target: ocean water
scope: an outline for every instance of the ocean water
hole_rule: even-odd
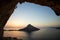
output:
[[[4,35],[2,36],[7,37],[12,37],[13,38],[14,37],[18,39],[29,40],[60,40],[60,30],[52,28],[42,28],[38,31],[35,31],[31,33],[29,33],[22,31],[4,31]]]

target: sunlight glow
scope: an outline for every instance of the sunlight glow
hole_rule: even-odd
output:
[[[26,2],[25,3],[19,4],[18,2],[17,7],[18,8],[16,8],[8,21],[5,26],[6,27],[18,27],[22,28],[29,24],[31,24],[37,27],[45,27],[56,26],[60,26],[60,16],[56,16],[54,11],[50,8],[48,7],[35,4]]]

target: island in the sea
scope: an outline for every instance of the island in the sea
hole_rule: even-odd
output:
[[[25,28],[21,29],[18,30],[20,31],[24,31],[30,33],[34,31],[37,31],[41,29],[35,27],[30,24],[28,24]]]

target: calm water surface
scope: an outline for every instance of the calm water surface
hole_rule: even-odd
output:
[[[43,28],[38,31],[35,31],[31,33],[29,33],[22,31],[4,31],[4,37],[16,37],[18,39],[31,40],[60,40],[60,30],[51,28],[47,28],[43,29]]]

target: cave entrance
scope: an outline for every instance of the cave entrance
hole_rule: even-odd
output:
[[[45,17],[47,20],[47,17],[50,17],[48,16],[53,17],[54,14],[56,16],[53,10],[50,8],[49,7],[36,4],[27,2],[25,2],[21,4],[19,3],[15,6],[18,8],[16,8],[7,22],[5,26],[5,27],[9,28],[6,26],[13,27],[13,29],[15,25],[16,27],[21,25],[21,27],[23,23],[25,26],[29,24],[32,24],[33,21],[33,26],[35,24],[39,24],[42,23],[42,20],[44,21]],[[40,19],[41,21],[39,21]],[[53,13],[53,14],[52,15],[52,13]],[[30,20],[31,20],[31,21],[30,22]],[[35,21],[34,22],[34,20],[35,20]],[[38,23],[36,23],[36,22],[37,22]],[[39,23],[39,22],[40,22],[41,23]],[[43,25],[44,24],[42,24],[42,25]]]
[[[4,26],[12,13],[14,11],[15,7],[18,2],[22,3],[26,1],[27,2],[35,3],[41,5],[39,4],[44,5],[51,7],[56,13],[55,14],[59,16],[60,14],[60,10],[59,12],[60,8],[60,4],[59,6],[60,1],[58,0],[57,1],[53,0],[48,0],[50,1],[46,0],[1,0],[0,3],[0,40],[3,35],[3,30]]]
[[[60,18],[56,16],[54,11],[50,7],[39,5],[33,3],[24,2],[24,3],[20,4],[19,3],[16,5],[18,7],[14,11],[11,16],[10,19],[7,22],[4,29],[6,29],[6,30],[12,30],[13,29],[13,30],[17,30],[21,28],[24,28],[26,25],[31,24],[35,26],[38,26],[39,29],[40,27],[49,27],[49,26],[56,26],[56,25],[59,25],[59,20],[58,19]],[[6,36],[6,34],[3,35],[7,37],[10,37],[10,36]],[[24,25],[23,27],[22,25]],[[4,33],[6,33],[4,32]],[[11,36],[12,36],[12,35]]]

